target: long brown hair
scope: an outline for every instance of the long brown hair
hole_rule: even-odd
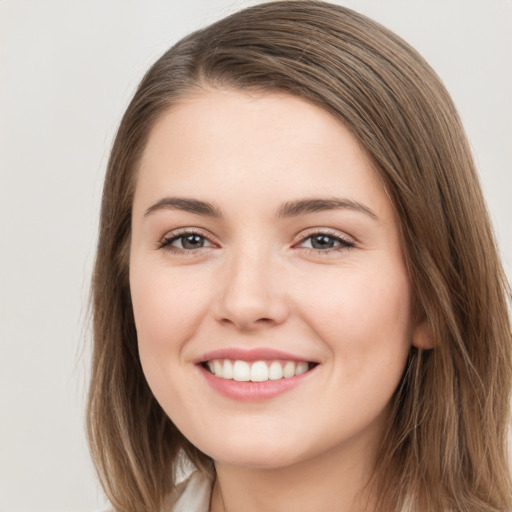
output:
[[[409,506],[411,511],[505,511],[511,508],[511,488],[506,445],[512,377],[510,324],[506,306],[510,293],[499,259],[490,223],[464,131],[450,97],[432,69],[409,45],[380,25],[348,9],[326,3],[306,0],[266,3],[243,10],[181,40],[153,65],[139,86],[123,118],[112,149],[104,187],[98,248],[93,284],[94,346],[87,423],[91,451],[103,486],[116,511],[158,511],[174,485],[176,460],[182,451],[201,470],[213,472],[211,461],[184,438],[156,401],[147,385],[139,361],[128,278],[131,211],[138,164],[155,121],[185,94],[202,86],[286,92],[301,97],[331,113],[351,131],[371,160],[393,204],[400,227],[404,253],[416,303],[417,318],[425,322],[435,347],[431,350],[411,350],[401,383],[393,398],[392,418],[385,434],[371,484],[378,499],[378,510],[399,511]]]

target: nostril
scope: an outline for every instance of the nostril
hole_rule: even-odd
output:
[[[258,327],[267,327],[277,323],[275,319],[265,317],[259,318],[255,320],[251,321],[250,319],[238,318],[237,319],[233,318],[224,317],[219,321],[223,324],[227,326],[235,326],[239,329],[245,331],[249,331]]]

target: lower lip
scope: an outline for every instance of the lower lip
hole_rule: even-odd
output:
[[[304,373],[293,377],[259,382],[246,381],[242,382],[233,380],[216,377],[202,366],[198,365],[199,370],[210,386],[217,392],[226,397],[241,401],[260,401],[267,400],[293,389],[300,384],[312,374],[316,368],[311,369]]]

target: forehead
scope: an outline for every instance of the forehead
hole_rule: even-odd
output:
[[[304,197],[333,195],[333,191],[362,202],[371,201],[378,209],[386,203],[384,190],[377,177],[371,162],[347,128],[326,111],[298,97],[280,93],[250,93],[227,89],[197,90],[181,100],[165,113],[152,129],[140,166],[135,201],[142,196],[155,199],[159,196],[176,194],[202,196],[206,199],[244,197],[248,200],[258,198],[266,203],[279,196],[285,201],[289,196]]]

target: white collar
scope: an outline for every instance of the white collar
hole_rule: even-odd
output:
[[[172,495],[170,502],[170,508],[166,507],[165,510],[171,512],[209,512],[209,508],[211,496],[212,486],[211,480],[204,475],[199,471],[194,471],[186,480],[179,484],[176,490]]]

